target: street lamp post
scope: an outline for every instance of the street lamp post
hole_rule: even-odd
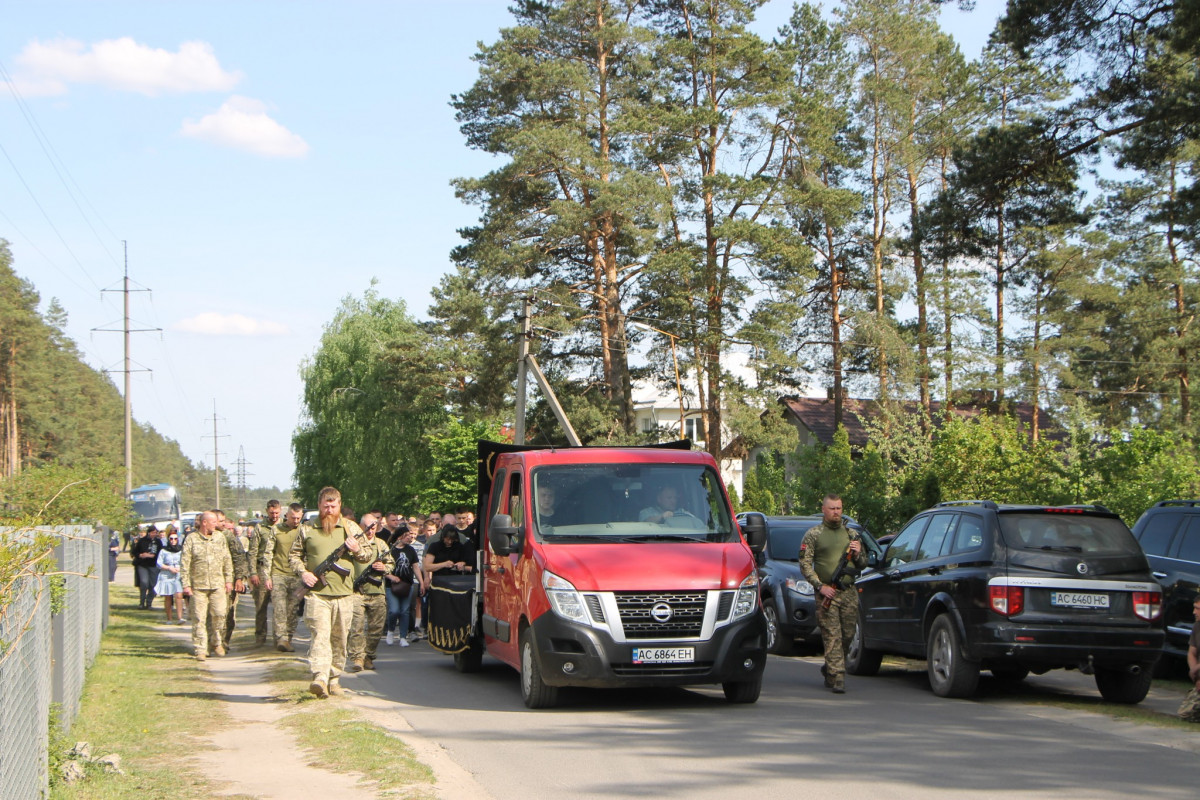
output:
[[[669,338],[674,368],[679,405],[679,436],[681,440],[686,438],[684,427],[685,415],[684,402],[676,349],[676,340],[678,336],[641,322],[631,321],[627,324],[633,327],[661,334]]]

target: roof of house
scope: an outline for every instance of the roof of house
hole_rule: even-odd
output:
[[[780,398],[788,413],[806,427],[820,443],[827,445],[832,443],[836,427],[834,423],[834,402],[831,398],[793,397]],[[862,420],[879,415],[879,401],[867,399],[845,398],[843,405],[843,425],[846,430],[851,447],[864,448],[868,441],[868,431]],[[996,403],[986,397],[967,403],[955,403],[951,412],[963,419],[974,417],[981,413],[998,411]],[[1014,416],[1023,426],[1032,427],[1033,407],[1031,403],[1006,403],[1003,411]],[[1038,408],[1039,430],[1049,433],[1048,438],[1061,438],[1061,432],[1057,431],[1053,421],[1044,409]],[[934,401],[930,405],[934,425],[939,428],[942,423],[944,402]],[[915,415],[921,412],[918,401],[906,401],[901,404],[906,413]]]

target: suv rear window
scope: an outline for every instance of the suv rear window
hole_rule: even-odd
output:
[[[999,524],[1005,540],[1010,547],[1023,549],[1065,552],[1087,552],[1091,554],[1121,554],[1140,553],[1140,547],[1129,531],[1119,519],[1086,515],[1038,512],[1019,512],[999,514]]]

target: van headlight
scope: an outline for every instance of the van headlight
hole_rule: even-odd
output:
[[[752,571],[742,582],[737,591],[731,622],[750,616],[755,612],[758,604],[759,582],[757,573]]]
[[[550,572],[543,572],[542,584],[552,610],[559,616],[571,621],[582,623],[587,623],[587,615],[585,605],[582,597],[570,582]]]

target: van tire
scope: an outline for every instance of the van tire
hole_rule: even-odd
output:
[[[528,627],[521,632],[519,641],[520,647],[521,668],[520,673],[522,696],[525,705],[531,709],[551,708],[557,704],[558,694],[558,687],[549,686],[543,681],[534,636]]]
[[[1096,668],[1094,678],[1098,689],[1105,700],[1112,703],[1131,704],[1138,704],[1147,696],[1153,677],[1153,668],[1143,665],[1139,672],[1133,674],[1124,668],[1116,669]]]
[[[472,638],[466,649],[454,654],[454,663],[457,670],[461,673],[468,674],[480,671],[484,652],[482,642],[476,638]]]
[[[936,617],[929,633],[926,652],[928,677],[934,694],[940,697],[965,698],[975,694],[980,676],[980,666],[978,662],[968,660],[963,651],[961,640],[952,618],[947,613]]]
[[[723,682],[722,688],[727,701],[731,703],[746,704],[754,703],[759,699],[762,683],[762,677],[761,672],[758,677],[750,681],[734,682]]]

